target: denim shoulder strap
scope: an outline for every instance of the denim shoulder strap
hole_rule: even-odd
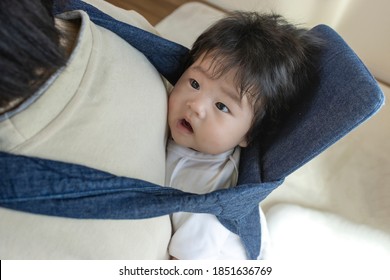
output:
[[[254,260],[258,255],[260,250],[260,229],[258,217],[258,204],[281,183],[280,181],[258,185],[249,184],[227,190],[222,190],[202,195],[186,193],[176,189],[160,186],[144,181],[130,178],[120,177],[101,171],[79,165],[30,157],[20,156],[0,152],[0,206],[11,209],[33,213],[73,218],[104,219],[141,219],[164,215],[180,211],[202,213],[208,213],[216,215],[227,228],[240,235],[247,250],[248,256]]]
[[[185,47],[144,30],[117,20],[91,5],[79,0],[67,0],[65,5],[62,1],[54,0],[53,14],[58,14],[66,11],[81,10],[87,12],[90,18],[94,23],[107,29],[115,33],[145,55],[158,71],[162,75],[173,85],[175,84],[186,68],[189,50]]]
[[[376,113],[383,106],[385,97],[377,82],[365,65],[338,33],[328,26],[324,25],[318,25],[309,31],[321,37],[324,41],[317,69],[319,80],[318,84],[310,91],[310,97],[299,104],[279,130],[276,136],[268,141],[269,145],[265,147],[262,157],[262,178],[266,181],[284,178],[315,157]]]

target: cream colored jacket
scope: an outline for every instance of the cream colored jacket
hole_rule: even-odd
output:
[[[77,44],[65,69],[49,83],[40,97],[25,110],[0,123],[0,150],[18,154],[40,157],[85,165],[116,174],[145,180],[163,185],[165,175],[166,105],[166,89],[162,78],[144,56],[113,33],[93,24],[84,12],[76,11],[65,17],[81,17],[82,25]],[[0,259],[163,259],[168,257],[167,248],[171,234],[171,224],[168,216],[144,220],[81,220],[29,214],[0,208]],[[148,30],[153,30],[151,26],[138,14],[116,8],[102,1],[88,0],[93,4],[118,19]]]

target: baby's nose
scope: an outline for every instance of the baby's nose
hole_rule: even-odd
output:
[[[188,105],[193,112],[195,113],[198,118],[202,118],[201,119],[206,117],[206,110],[207,106],[205,98],[204,98],[200,95],[188,102]]]

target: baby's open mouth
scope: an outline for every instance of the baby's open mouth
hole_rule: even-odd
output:
[[[184,119],[181,121],[181,125],[187,129],[188,131],[193,132],[193,129],[190,123]]]

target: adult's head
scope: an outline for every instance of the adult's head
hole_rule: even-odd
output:
[[[0,3],[0,73],[0,114],[16,107],[34,93],[48,78],[52,73],[65,64],[66,58],[65,51],[60,45],[60,34],[55,25],[55,20],[51,13],[52,5],[52,0],[20,0],[16,1],[8,0],[2,0]]]

